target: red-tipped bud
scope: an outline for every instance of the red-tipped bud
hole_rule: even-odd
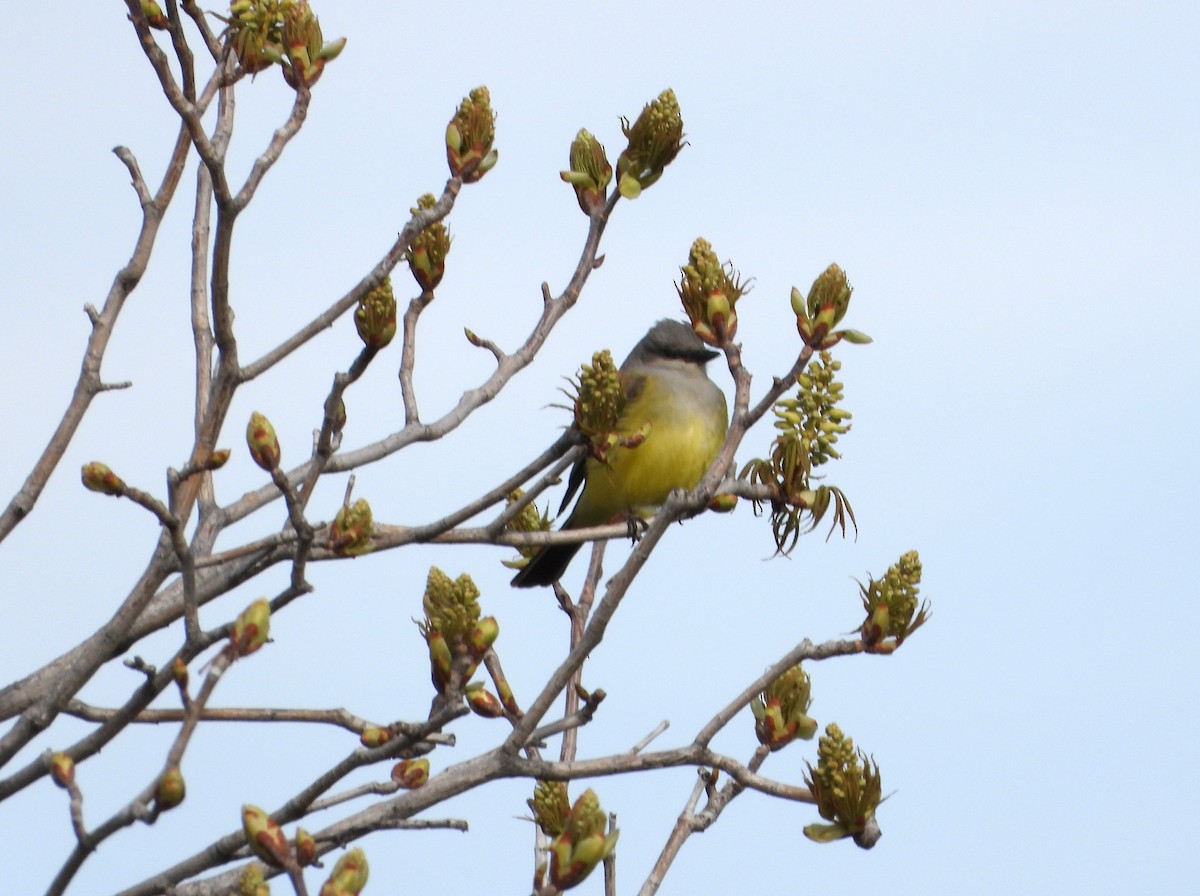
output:
[[[392,739],[394,735],[391,728],[368,725],[362,732],[360,736],[360,741],[364,747],[371,748],[379,747]]]
[[[242,807],[243,830],[251,851],[265,863],[275,868],[284,868],[291,857],[290,845],[281,827],[261,808],[247,804]]]
[[[599,863],[612,852],[616,845],[619,833],[615,830],[606,830],[606,817],[594,792],[589,788],[573,805],[567,818],[565,830],[553,839],[550,845],[550,881],[561,890],[573,887],[584,880]]]
[[[169,27],[169,22],[160,5],[154,0],[141,0],[140,5],[150,27],[159,30],[167,30]]]
[[[124,481],[114,473],[107,465],[97,462],[91,462],[83,466],[81,472],[81,479],[84,486],[91,491],[111,496],[119,496],[123,494],[126,488]]]
[[[437,221],[427,226],[416,235],[406,253],[406,257],[411,273],[423,292],[430,293],[440,284],[445,272],[445,263],[452,240],[444,221]],[[436,206],[437,201],[432,194],[425,194],[418,198],[418,205],[410,210],[414,215]]]
[[[469,706],[474,713],[485,718],[497,718],[504,715],[504,708],[499,698],[488,691],[482,683],[472,683],[465,689],[465,695]]]
[[[74,782],[75,768],[74,760],[66,754],[60,752],[52,755],[50,759],[50,774],[53,781],[60,787],[66,789]]]
[[[470,632],[469,638],[472,649],[477,658],[481,658],[496,640],[499,633],[498,621],[493,615],[479,620]]]
[[[581,211],[588,215],[602,207],[607,200],[607,187],[612,178],[612,168],[607,158],[603,145],[586,129],[580,129],[570,148],[570,170],[560,172],[560,177],[574,188]]]
[[[365,886],[369,875],[369,868],[363,850],[357,848],[347,852],[338,860],[332,873],[320,890],[320,896],[357,896]]]
[[[338,511],[330,528],[329,538],[331,551],[340,556],[359,556],[373,550],[372,536],[374,532],[373,514],[367,499],[359,499],[352,505],[343,505]]]
[[[270,617],[270,604],[266,598],[261,598],[255,601],[242,612],[235,621],[230,636],[230,642],[236,655],[240,657],[245,657],[261,648],[268,641]]]
[[[246,436],[247,444],[253,459],[260,468],[268,472],[278,467],[281,457],[280,445],[273,427],[268,419],[258,412],[253,412],[247,427]]]
[[[462,175],[465,183],[476,182],[497,163],[498,153],[493,147],[496,115],[490,104],[490,95],[486,87],[482,86],[473,90],[463,100],[446,130],[446,141],[447,157],[452,175]]]
[[[715,496],[710,502],[708,506],[709,510],[720,513],[728,513],[733,511],[736,507],[738,503],[738,496],[726,493]]]
[[[430,769],[429,759],[424,758],[417,759],[405,759],[396,764],[391,771],[391,779],[403,789],[416,789],[422,786],[428,781]]]
[[[295,839],[295,854],[297,862],[301,867],[317,864],[317,847],[315,839],[310,833],[303,828],[297,828]]]
[[[443,634],[435,630],[426,630],[424,634],[428,645],[431,668],[431,680],[440,694],[449,682],[453,661],[453,654]]]
[[[157,783],[155,794],[155,808],[161,813],[176,807],[183,802],[186,794],[186,789],[183,777],[178,767],[172,766],[161,775]]]

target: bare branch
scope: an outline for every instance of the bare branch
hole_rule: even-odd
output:
[[[630,753],[636,753],[640,752],[669,728],[670,724],[669,720],[663,720],[643,738],[630,748]]]
[[[411,300],[403,317],[402,326],[402,356],[399,374],[403,404],[405,409],[405,425],[419,424],[419,412],[412,375],[415,366],[416,336],[417,323],[421,314],[433,300],[434,294],[428,290],[423,290],[419,295]]]
[[[222,46],[219,40],[210,27],[203,11],[199,8],[194,0],[181,0],[180,6],[191,18],[199,31],[211,57],[215,61],[220,61]]]
[[[356,305],[362,297],[382,282],[402,259],[412,240],[421,230],[449,214],[462,187],[461,178],[451,178],[447,182],[441,197],[434,206],[416,211],[402,229],[392,246],[376,266],[348,292],[315,318],[278,346],[240,370],[239,379],[243,382],[252,380],[273,366],[329,327],[348,310]]]
[[[102,391],[100,367],[117,319],[128,297],[140,280],[147,266],[163,216],[179,182],[188,150],[186,131],[180,130],[160,187],[152,200],[147,201],[148,195],[133,155],[119,147],[115,152],[130,172],[143,210],[142,224],[129,261],[115,276],[102,310],[92,316],[93,328],[86,347],[79,377],[67,408],[49,442],[20,489],[0,516],[0,542],[29,514],[76,432],[95,395]]]

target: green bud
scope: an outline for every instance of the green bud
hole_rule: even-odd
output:
[[[245,657],[257,651],[267,642],[269,636],[270,616],[270,602],[265,598],[260,598],[248,606],[236,619],[230,634],[230,644],[236,656]]]
[[[439,631],[424,626],[422,633],[427,643],[431,667],[431,679],[436,689],[440,694],[444,691],[450,680],[453,663],[453,655],[445,636]]]
[[[268,472],[278,467],[281,459],[280,446],[273,427],[268,419],[258,412],[253,412],[247,427],[246,439],[252,458],[259,467]]]
[[[574,804],[567,818],[564,831],[550,842],[550,882],[561,890],[572,888],[583,881],[605,857],[615,849],[619,833],[616,829],[605,833],[607,817],[601,808],[596,794],[589,788]]]
[[[169,21],[158,3],[153,0],[141,0],[141,9],[147,20],[148,25],[152,28],[160,30],[167,30],[169,27]]]
[[[709,502],[708,509],[718,513],[728,513],[733,511],[737,506],[739,499],[737,495],[727,493],[723,493],[716,496]]]
[[[360,736],[360,741],[364,747],[373,748],[380,746],[389,741],[395,736],[390,727],[384,727],[369,725],[365,727]]]
[[[560,177],[574,188],[579,206],[585,214],[590,215],[593,211],[603,207],[607,199],[607,187],[612,178],[612,167],[607,158],[604,146],[586,129],[581,129],[571,144],[569,158],[570,170],[560,172]]]
[[[50,775],[55,784],[66,790],[74,780],[75,774],[75,764],[73,759],[65,753],[60,752],[53,754],[50,758]]]
[[[852,344],[868,344],[873,341],[871,337],[866,334],[854,329],[843,329],[836,332],[843,340]]]
[[[111,496],[120,496],[125,492],[126,484],[107,466],[98,462],[91,462],[83,466],[81,470],[81,479],[84,486],[91,491]]]
[[[468,638],[473,653],[477,658],[481,658],[497,639],[499,632],[498,622],[493,615],[479,620],[469,633]]]
[[[247,804],[242,807],[243,830],[251,851],[263,862],[274,868],[284,868],[290,858],[290,845],[281,828],[265,811],[258,807]]]
[[[186,794],[185,782],[178,767],[172,766],[163,772],[156,785],[155,798],[155,807],[160,813],[181,805]]]
[[[339,858],[332,873],[320,890],[320,896],[357,896],[365,886],[369,875],[369,869],[365,854],[361,848],[356,848],[347,852]]]
[[[336,58],[340,55],[346,44],[347,40],[344,36],[333,41],[324,44],[319,53],[319,58],[324,61],[332,60]]]
[[[330,528],[329,540],[330,548],[336,555],[347,557],[360,556],[370,552],[374,546],[372,540],[374,532],[373,515],[369,504],[366,499],[359,499],[352,505],[343,505],[338,511]]]

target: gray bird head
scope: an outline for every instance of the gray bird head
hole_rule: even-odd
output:
[[[718,356],[718,352],[708,349],[688,325],[674,320],[665,319],[657,322],[635,346],[622,365],[622,369],[635,365],[640,365],[659,360],[677,360],[697,364],[702,367],[709,361]]]

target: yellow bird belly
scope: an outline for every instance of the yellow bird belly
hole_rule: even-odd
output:
[[[645,512],[661,504],[672,490],[693,488],[705,473],[723,442],[727,424],[727,412],[723,394],[706,379],[713,393],[706,396],[705,407],[677,408],[670,398],[670,391],[649,387],[630,404],[622,418],[621,431],[636,432],[648,421],[651,429],[643,442],[632,448],[616,447],[610,451],[606,464],[590,458],[587,462],[585,488],[569,524],[574,527],[602,524],[631,511]]]

